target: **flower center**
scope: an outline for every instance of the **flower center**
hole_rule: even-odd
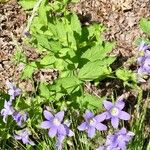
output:
[[[57,126],[61,124],[59,120],[56,118],[55,117],[53,121],[54,125],[56,125]]]
[[[119,109],[115,107],[111,109],[111,115],[114,116],[118,116],[119,112]]]
[[[145,52],[144,51],[140,51],[139,56],[143,57],[145,54]]]
[[[91,118],[93,119],[89,119],[89,124],[91,125],[95,123],[95,119]]]

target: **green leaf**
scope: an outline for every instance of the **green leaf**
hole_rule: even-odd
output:
[[[144,32],[148,34],[150,37],[150,21],[148,21],[148,20],[144,18],[140,20],[140,26],[143,31]]]
[[[46,30],[50,32],[54,35],[53,39],[54,37],[58,40],[57,32],[55,24],[54,24],[51,22],[49,22],[48,25],[48,30]]]
[[[103,45],[104,49],[103,48],[102,52],[101,56],[105,57],[108,53],[110,53],[115,46],[115,43],[105,42],[104,43],[104,47]]]
[[[57,26],[55,26],[59,41],[61,42],[63,46],[68,46],[67,40],[67,36],[64,23],[61,21],[60,22],[57,18],[56,23],[55,25]]]
[[[45,2],[43,2],[40,7],[39,10],[39,18],[42,24],[44,24],[46,27],[48,23],[48,17],[47,19],[48,15],[47,17],[47,12],[45,4]]]
[[[131,70],[122,69],[118,69],[117,71],[116,69],[116,76],[120,79],[124,81],[131,81],[135,83],[137,82],[136,76],[135,72],[134,74]]]
[[[29,10],[33,8],[37,1],[38,0],[22,0],[18,2],[23,8],[25,10]]]
[[[51,65],[55,62],[56,58],[52,55],[47,55],[43,57],[39,62],[41,65],[46,67],[47,66],[53,66]]]
[[[77,15],[74,13],[71,15],[71,27],[73,31],[76,31],[80,36],[81,34],[81,24],[79,20]]]
[[[48,40],[46,36],[42,35],[36,35],[37,40],[40,45],[44,48],[48,50],[51,50],[51,48]]]
[[[47,99],[50,99],[50,92],[46,83],[40,83],[39,87],[40,93],[41,96]]]
[[[37,66],[35,62],[33,62],[31,63],[26,65],[22,73],[22,74],[21,78],[24,79],[28,78],[32,78],[33,71],[34,72],[37,68]]]
[[[89,33],[88,34],[88,39],[95,37],[96,37],[96,40],[101,43],[99,44],[102,44],[102,39],[100,35],[100,32],[101,34],[104,30],[104,27],[100,24],[95,23],[91,25],[87,28]]]
[[[67,29],[66,32],[67,30],[68,43],[69,47],[75,50],[77,49],[76,45],[76,41],[72,30],[70,26],[69,26],[65,29]]]
[[[56,52],[61,51],[62,47],[59,41],[55,41],[51,40],[50,42],[49,40],[49,44],[51,48],[51,52],[52,50],[54,53],[58,53]]]
[[[105,97],[100,98],[93,95],[91,95],[87,93],[84,95],[84,96],[78,99],[78,103],[80,104],[82,108],[85,107],[87,107],[85,108],[91,110],[95,109],[100,110],[98,111],[102,110],[103,103],[103,99],[104,101]]]
[[[14,51],[13,58],[12,56],[13,61],[17,63],[23,61],[21,62],[26,62],[26,57],[24,53],[23,53],[21,49],[16,49],[15,53]]]
[[[78,78],[82,80],[93,80],[99,78],[99,79],[102,78],[106,77],[107,75],[111,73],[111,70],[105,65],[102,64],[105,62],[98,60],[100,61],[90,62],[89,62],[83,66],[80,70],[78,74]]]
[[[4,100],[9,99],[9,95],[1,91],[0,91],[0,104],[3,103],[2,100],[4,101]],[[1,105],[0,105],[1,106]],[[1,107],[0,107],[1,108]]]
[[[101,62],[101,67],[103,65],[107,65],[108,66],[112,64],[116,59],[116,57],[112,56],[111,56],[104,58]]]
[[[87,59],[91,61],[101,60],[107,56],[107,53],[111,51],[112,49],[112,44],[107,44],[103,47],[104,46],[97,44],[99,45],[96,45],[92,47],[89,49],[84,53],[82,53],[84,54],[80,57],[83,58]]]
[[[35,16],[32,22],[31,27],[30,27],[32,35],[34,33],[36,33],[36,37],[38,32],[40,34],[43,34],[43,31],[40,29],[44,26],[43,25],[40,20],[40,18],[36,16],[36,18]]]
[[[57,80],[56,79],[55,85],[51,86],[50,89],[50,90],[58,92],[62,92],[65,93],[63,92],[67,93],[65,92],[70,93],[73,91],[82,83],[79,79],[74,76],[71,77],[67,77],[61,78]]]

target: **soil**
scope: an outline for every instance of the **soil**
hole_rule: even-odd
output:
[[[18,70],[18,69],[15,64],[13,64],[11,60],[12,60],[13,53],[14,53],[16,49],[14,45],[13,39],[12,37],[14,36],[19,44],[23,43],[22,42],[22,32],[24,28],[24,24],[26,20],[26,13],[22,11],[21,7],[19,6],[15,0],[13,0],[4,4],[0,4],[0,90],[2,90],[6,89],[5,86],[6,80],[14,81],[16,82],[19,77]]]
[[[79,14],[81,22],[84,24],[88,24],[94,22],[98,22],[103,24],[107,27],[107,31],[104,35],[107,40],[112,41],[116,41],[116,47],[112,52],[119,56],[119,61],[125,61],[132,56],[136,55],[137,51],[137,46],[135,45],[135,41],[138,37],[143,36],[142,32],[139,28],[139,20],[143,17],[150,18],[150,0],[92,0],[79,0],[81,1],[77,4],[70,7]],[[26,14],[17,3],[16,0],[12,0],[4,4],[0,4],[0,91],[5,89],[5,83],[8,79],[14,82],[18,82],[20,72],[20,68],[16,67],[16,64],[12,64],[12,56],[16,49],[14,45],[14,40],[13,42],[12,34],[17,40],[18,44],[23,46],[24,51],[27,47],[27,46],[22,45],[22,40],[23,36],[23,31],[25,28],[25,21],[28,19]],[[33,49],[29,47],[27,56],[32,55]]]

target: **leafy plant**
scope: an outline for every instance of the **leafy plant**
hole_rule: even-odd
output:
[[[137,90],[139,94],[136,110],[138,113],[142,98],[142,93],[137,85],[137,79],[136,74],[132,70],[128,70],[123,68],[114,70],[111,69],[111,64],[115,62],[116,58],[115,56],[111,56],[110,54],[115,45],[114,43],[107,42],[102,35],[105,30],[104,26],[97,23],[93,23],[87,26],[81,24],[77,14],[72,11],[68,11],[68,4],[76,2],[79,0],[57,0],[49,2],[48,0],[20,0],[19,2],[25,11],[31,11],[31,15],[29,18],[25,32],[28,38],[26,38],[24,42],[37,50],[39,57],[31,60],[27,58],[14,39],[17,50],[14,55],[13,59],[17,66],[19,62],[24,64],[24,68],[21,76],[21,80],[31,80],[35,90],[31,92],[23,92],[20,96],[20,90],[12,84],[9,88],[9,95],[15,97],[15,98],[8,101],[9,97],[7,94],[0,94],[1,101],[0,106],[1,106],[3,119],[7,118],[7,124],[4,125],[3,121],[0,120],[1,125],[0,126],[1,132],[0,142],[4,145],[2,149],[10,148],[10,146],[21,149],[55,149],[54,141],[63,138],[65,138],[60,136],[74,136],[69,134],[72,129],[75,135],[71,140],[65,139],[64,142],[64,149],[79,149],[84,150],[95,149],[100,145],[104,144],[104,137],[107,133],[112,133],[111,136],[115,137],[115,145],[118,145],[119,140],[118,135],[123,142],[125,146],[134,134],[128,131],[124,128],[115,130],[117,127],[126,126],[126,123],[118,120],[130,120],[130,114],[123,110],[125,104],[122,100],[122,95],[115,103],[113,98],[112,102],[103,100],[106,100],[107,96],[100,96],[93,91],[90,93],[87,85],[88,82],[94,85],[107,80],[107,78],[116,78],[123,82],[125,87],[127,86]],[[143,126],[144,118],[146,114],[146,110],[142,109],[141,120],[137,120],[133,119],[128,125],[132,124],[132,128],[136,133],[140,132]],[[40,79],[44,77],[42,70],[56,70],[55,78],[51,82]],[[137,143],[145,137],[141,135],[128,147],[132,149],[132,144],[136,143],[138,148],[142,148],[142,144]],[[141,23],[144,32],[149,32],[146,26],[150,22],[144,19]],[[93,140],[88,139],[85,133],[78,132],[81,131],[89,132],[91,127],[94,127],[92,134],[88,133],[88,137],[94,137]],[[96,133],[95,130],[103,131],[108,128],[100,122],[105,121],[110,129],[108,131]],[[82,118],[82,114],[85,120],[86,126],[78,126]],[[58,135],[51,130],[50,124],[57,129]],[[103,111],[102,105],[104,105],[106,110],[103,114],[98,114]],[[46,132],[41,129],[49,129],[49,138]],[[19,142],[13,138],[17,134],[16,138],[23,141]],[[4,100],[10,106],[3,106]],[[112,119],[110,123],[106,120],[109,118]],[[60,128],[64,131],[58,130],[59,126],[65,128]],[[24,143],[24,133],[27,138]],[[18,123],[24,125],[18,127]],[[40,78],[36,76],[39,72]],[[15,132],[16,129],[21,131],[20,132]],[[55,139],[51,139],[50,137],[54,137],[55,133]],[[61,144],[62,141],[56,141]],[[35,145],[33,147],[27,144]],[[111,128],[111,123],[114,129]],[[109,140],[114,144],[114,141]],[[109,138],[110,134],[106,137]],[[17,95],[17,90],[19,91]],[[29,129],[31,133],[28,132]]]
[[[39,90],[41,96],[47,99],[52,98],[54,103],[58,103],[60,100],[65,98],[65,101],[70,101],[72,95],[77,92],[82,93],[84,86],[85,81],[99,81],[104,79],[108,77],[112,72],[110,65],[117,59],[113,56],[108,56],[115,44],[107,42],[102,39],[102,32],[106,29],[100,24],[93,23],[93,24],[89,26],[82,26],[78,17],[74,12],[69,12],[65,9],[69,1],[64,1],[62,2],[56,1],[53,3],[47,3],[47,1],[43,1],[40,6],[38,11],[38,15],[33,19],[30,30],[32,37],[29,41],[32,45],[37,48],[42,55],[41,57],[33,62],[28,61],[23,72],[22,79],[31,78],[35,70],[39,70],[45,68],[52,68],[58,70],[59,74],[58,79],[54,81],[52,85],[47,83],[40,83]],[[72,102],[73,103],[77,102],[77,95]],[[89,103],[91,101],[89,98]],[[66,98],[69,97],[69,99]]]
[[[140,26],[144,33],[145,32],[149,37],[150,35],[150,21],[148,19],[142,18],[140,21]]]

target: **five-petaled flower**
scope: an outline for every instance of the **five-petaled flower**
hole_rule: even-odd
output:
[[[129,141],[133,138],[134,134],[133,132],[127,132],[126,128],[122,128],[122,129],[115,133],[107,136],[106,142],[104,146],[98,148],[97,150],[126,150],[126,146]]]
[[[18,88],[14,85],[8,81],[6,81],[6,84],[8,88],[9,88],[8,93],[10,96],[10,100],[14,100],[16,96],[20,95],[21,93],[21,89]]]
[[[8,122],[6,120],[9,115],[13,115],[13,114],[15,111],[12,106],[12,102],[10,101],[7,102],[6,100],[4,103],[4,107],[1,111],[1,116],[2,114],[4,123]]]
[[[64,116],[64,111],[61,111],[54,115],[56,116],[53,116],[49,111],[45,110],[44,112],[44,116],[47,120],[43,122],[42,121],[41,128],[48,129],[49,129],[49,132],[48,133],[50,137],[53,137],[57,135],[58,134],[64,135],[68,134],[66,132],[66,130],[63,124],[62,123]]]
[[[29,137],[31,134],[29,130],[25,128],[25,129],[18,131],[14,136],[15,139],[17,140],[21,140],[23,143],[24,144],[36,145],[35,144],[33,141],[31,141]]]
[[[94,114],[91,112],[87,110],[84,115],[85,122],[81,123],[82,124],[78,126],[78,130],[83,131],[85,130],[88,134],[88,137],[93,138],[95,134],[96,129],[100,131],[107,130],[107,126],[101,123],[101,122],[105,120],[106,116],[107,115],[101,115],[101,114],[94,117]]]
[[[117,101],[114,105],[112,102],[108,101],[105,100],[103,104],[104,104],[104,106],[107,111],[101,114],[103,117],[103,115],[106,116],[106,119],[111,119],[111,123],[114,128],[118,128],[119,123],[119,119],[125,120],[129,120],[130,119],[130,115],[126,112],[121,110],[124,108],[125,104],[123,101],[124,100],[119,100],[121,99],[117,100]]]
[[[62,143],[65,137],[68,136],[70,137],[74,135],[73,131],[71,130],[70,129],[68,124],[64,123],[63,124],[64,115],[64,111],[61,111],[54,115],[52,115],[49,111],[45,110],[44,112],[44,116],[47,120],[42,122],[41,124],[41,128],[45,129],[49,129],[49,133],[48,131],[49,136],[53,138],[55,135],[57,139],[56,145],[57,149],[60,150],[62,149]]]

